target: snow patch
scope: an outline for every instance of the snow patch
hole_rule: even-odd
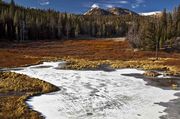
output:
[[[47,119],[110,119],[159,119],[159,117],[167,113],[164,112],[165,107],[159,105],[154,103],[167,102],[178,97],[173,95],[179,91],[165,90],[159,88],[146,85],[146,82],[142,79],[121,75],[126,74],[135,73],[142,74],[145,72],[141,70],[131,69],[122,69],[111,72],[97,71],[86,71],[64,70],[60,70],[53,68],[57,66],[63,62],[47,62],[37,66],[42,66],[49,65],[53,66],[53,67],[41,68],[43,69],[37,68],[27,67],[20,71],[15,71],[16,73],[20,73],[46,81],[57,86],[61,89],[60,91],[42,95],[34,97],[26,102],[32,107],[32,109],[42,113]]]
[[[90,7],[93,8],[100,8],[98,4],[94,4]]]
[[[161,11],[156,11],[152,12],[140,13],[139,14],[143,16],[147,16],[156,15],[162,13]]]

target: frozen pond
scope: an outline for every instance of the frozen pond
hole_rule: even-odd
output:
[[[62,90],[56,92],[35,97],[26,102],[35,110],[39,112],[48,119],[159,119],[159,116],[165,115],[164,110],[166,108],[155,103],[163,102],[167,102],[178,97],[173,95],[179,91],[168,90],[164,90],[156,87],[147,86],[145,81],[142,79],[121,75],[126,74],[137,73],[142,74],[144,71],[133,69],[125,69],[117,70],[112,72],[96,71],[86,71],[64,70],[60,70],[56,68],[60,65],[58,64],[63,65],[63,62],[45,62],[44,64],[28,67],[22,70],[18,70],[14,72],[25,74],[29,76],[41,79],[57,86]]]

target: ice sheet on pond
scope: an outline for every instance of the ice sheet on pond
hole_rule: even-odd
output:
[[[162,111],[166,108],[154,103],[167,102],[178,97],[174,96],[177,91],[168,90],[164,90],[156,87],[147,86],[145,81],[142,79],[121,75],[124,74],[131,74],[129,73],[138,74],[143,74],[144,71],[133,69],[122,69],[111,72],[97,71],[86,71],[64,70],[58,70],[55,68],[63,62],[49,62],[36,66],[50,66],[52,67],[36,68],[28,67],[16,72],[25,74],[29,76],[41,79],[57,86],[61,89],[60,91],[35,97],[34,97],[26,102],[35,110],[39,112],[48,119],[158,119],[160,116],[166,114]]]

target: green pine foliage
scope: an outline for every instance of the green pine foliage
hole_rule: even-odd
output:
[[[12,42],[16,41],[21,42],[21,41],[42,40],[67,39],[86,36],[87,37],[123,37],[127,36],[130,42],[134,48],[137,48],[147,50],[163,49],[168,48],[179,49],[180,40],[180,6],[174,9],[172,13],[167,13],[165,8],[160,16],[140,16],[136,15],[136,16],[131,15],[113,16],[90,16],[78,15],[63,13],[58,12],[50,9],[46,10],[34,9],[17,6],[13,0],[8,4],[0,0],[0,41],[8,41]]]
[[[156,50],[156,48],[164,50],[169,49],[176,50],[180,50],[179,46],[180,42],[180,5],[177,9],[176,7],[172,13],[167,13],[165,8],[163,11],[159,16],[152,16],[140,18],[139,20],[134,22],[134,26],[133,24],[128,32],[128,36],[127,34],[130,43],[131,43],[134,48],[138,48],[146,50]]]
[[[81,36],[100,37],[112,37],[125,36],[127,32],[128,24],[124,21],[129,21],[131,20],[133,16],[132,15],[119,17],[115,16],[87,16],[70,14],[64,13],[60,13],[53,10],[45,10],[25,8],[15,5],[14,1],[12,0],[9,4],[2,2],[0,2],[0,41],[5,40],[13,41],[34,40],[42,40],[61,39],[77,37]]]

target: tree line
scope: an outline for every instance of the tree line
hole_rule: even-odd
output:
[[[0,41],[12,41],[12,42],[16,41],[18,42],[30,40],[43,40],[60,39],[64,39],[77,38],[82,36],[93,37],[122,37],[127,36],[128,39],[131,45],[135,48],[146,50],[151,50],[167,48],[176,48],[176,49],[180,48],[180,6],[176,8],[171,12],[167,12],[165,8],[161,15],[151,16],[124,15],[122,16],[90,16],[78,15],[63,13],[58,12],[50,9],[46,10],[26,8],[19,6],[17,6],[13,0],[9,3],[6,3],[0,0]]]
[[[150,17],[146,17],[142,19],[136,20],[132,25],[128,32],[128,38],[133,47],[136,48],[147,50],[151,50],[168,49],[180,50],[180,4],[179,7],[175,8],[172,12],[167,12],[165,8],[162,13],[158,15]]]
[[[46,10],[26,8],[18,6],[17,6],[13,0],[8,4],[9,3],[2,2],[2,0],[0,0],[0,41],[4,40],[15,41],[31,40],[58,39],[67,39],[81,36],[96,37],[110,37],[125,36],[127,33],[129,25],[127,23],[135,16],[124,16],[120,17],[116,16],[88,16],[78,15],[63,13],[58,12],[50,9]]]

